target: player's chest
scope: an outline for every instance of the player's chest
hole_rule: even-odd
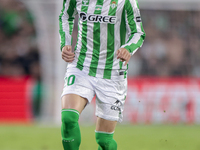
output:
[[[125,0],[77,0],[77,3],[76,8],[78,12],[79,16],[82,20],[83,21],[95,22],[106,23],[115,23],[117,19],[117,17],[121,14],[124,7],[124,4]]]

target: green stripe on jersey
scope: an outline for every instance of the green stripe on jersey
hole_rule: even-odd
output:
[[[124,6],[122,13],[121,21],[120,28],[120,46],[125,44],[126,40],[126,25],[125,12],[125,8]],[[120,69],[122,69],[123,62],[121,60],[119,63]]]
[[[122,13],[121,21],[120,28],[120,46],[125,44],[126,42],[126,23],[125,12],[125,8],[124,6]]]
[[[142,32],[143,32],[143,35],[141,36],[143,39],[143,43],[146,36],[146,34],[144,30],[142,22],[140,24]],[[139,10],[139,5],[137,0],[136,1],[137,5],[137,6]],[[142,43],[141,42],[141,44],[142,44]]]
[[[137,43],[136,44],[132,43],[131,46],[127,46],[123,47],[125,48],[130,52],[132,52],[137,49],[137,48],[141,46],[144,40],[144,36],[141,36]],[[132,51],[132,50],[133,50],[133,51]]]
[[[137,29],[135,21],[129,17],[127,17],[128,22],[131,32],[136,33],[137,31]],[[136,49],[134,49],[131,47],[130,49],[130,44],[129,46],[125,46],[125,47],[130,53],[135,50]],[[129,14],[130,15],[131,13],[131,16],[134,16],[134,13],[133,9],[129,8]],[[127,43],[133,38],[134,34],[130,34],[132,35],[130,36],[128,41],[127,42]],[[127,1],[129,7],[131,6],[131,4],[129,0],[127,0]],[[129,25],[132,24],[132,26]],[[133,46],[133,48],[134,47],[136,46]]]
[[[93,51],[92,58],[90,66],[89,75],[94,76],[96,76],[96,73],[98,64],[100,49],[100,23],[98,22],[94,22],[93,31]],[[96,5],[96,7],[94,7],[98,9],[95,9],[94,13],[95,14],[101,14],[101,12],[100,5],[101,7],[103,5],[103,1],[101,0],[97,0]]]
[[[65,40],[66,42],[65,37],[65,32],[63,30],[63,24],[62,17],[64,13],[66,0],[64,0],[63,3],[63,10],[62,8],[61,13],[59,17],[59,24],[60,30],[59,31],[61,38],[61,45],[60,49],[62,50],[62,49],[65,45]]]
[[[82,37],[81,42],[82,44],[79,57],[78,58],[77,66],[75,66],[81,70],[83,69],[83,64],[85,60],[87,49],[87,21],[84,21],[82,24]],[[88,7],[89,6],[83,5],[82,4],[81,11],[87,13]],[[89,1],[90,0],[88,0],[87,4]]]
[[[136,23],[135,22],[132,18],[128,17],[127,16],[128,24],[130,24],[128,25],[133,24],[133,26],[128,26],[130,27],[131,31],[132,32],[136,33],[137,31]],[[131,13],[132,16],[134,16],[134,14],[133,9],[129,9],[130,12],[128,13]],[[134,35],[133,33],[129,38],[128,42],[127,43],[131,40]],[[129,0],[126,2],[130,4],[127,5],[131,6],[131,4]],[[130,14],[129,14],[129,15],[130,15]]]
[[[70,5],[69,8],[67,11],[67,12],[71,17],[70,16],[68,20],[69,24],[69,30],[71,36],[72,34],[74,24],[74,21],[75,17],[73,16],[74,12],[74,8],[76,8],[76,7],[76,3],[74,4],[74,2],[73,0],[70,0],[69,6]],[[75,6],[74,7],[70,7],[70,6],[74,6],[72,5],[75,5]]]
[[[141,22],[141,29],[144,34],[142,35],[136,44],[132,43],[131,46],[125,46],[125,48],[126,48],[131,52],[132,52],[139,47],[141,46],[144,40],[145,36],[144,28],[143,27]],[[131,51],[132,49],[133,51]],[[129,47],[129,48],[128,49],[128,47]]]
[[[140,24],[142,32],[144,33],[140,38],[137,43],[132,43],[132,44],[128,46],[128,45],[123,48],[125,48],[131,53],[142,45],[143,42],[145,37],[145,33],[142,25],[142,21]],[[131,30],[131,32],[135,33],[139,32],[137,30],[136,23],[132,18],[131,20],[128,16],[128,24],[133,24],[133,26],[129,26]],[[130,11],[129,13],[134,16],[134,12],[133,9],[129,9]],[[132,34],[129,38],[128,42],[133,38],[134,34]],[[136,1],[137,7],[139,10],[139,6],[137,0]],[[129,0],[126,2],[130,4],[127,5],[131,6],[131,4]]]
[[[141,25],[141,29],[143,33],[142,38],[143,36],[143,40],[144,40],[146,36],[143,26],[142,22],[139,24]]]
[[[103,78],[111,79],[111,73],[113,65],[113,61],[115,48],[115,41],[113,37],[115,37],[114,32],[115,34],[115,30],[114,28],[115,24],[108,24],[107,26],[108,30],[107,41],[107,54],[106,63],[105,67],[104,74]],[[117,8],[118,0],[111,0],[110,7],[108,15],[111,16],[115,16]]]
[[[133,42],[131,45],[127,46],[124,47],[131,53],[142,45],[143,42],[145,37],[145,33],[142,25],[142,21],[140,24],[142,32],[144,33],[140,38],[137,43],[134,44]],[[134,26],[129,26],[131,29],[131,31],[136,33],[137,31],[137,29],[136,24],[134,20],[130,20],[128,16],[128,21],[129,23],[133,22]],[[134,35],[133,33],[131,37],[130,35],[128,42],[131,40]],[[132,14],[133,16],[134,14],[133,9],[130,9]],[[139,10],[139,6],[137,0],[136,3]],[[130,2],[129,0],[128,3],[130,3]],[[128,4],[130,5],[132,4]]]

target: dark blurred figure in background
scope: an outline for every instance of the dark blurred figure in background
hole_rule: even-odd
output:
[[[34,20],[32,15],[21,1],[17,0],[0,0],[0,76],[7,76],[12,77],[27,76],[31,77],[34,81],[33,94],[33,113],[35,117],[38,117],[40,113],[41,93],[41,85],[40,60],[39,51],[37,46],[36,39],[36,33],[33,22]]]

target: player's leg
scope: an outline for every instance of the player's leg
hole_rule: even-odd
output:
[[[87,78],[87,75],[86,75],[78,69],[76,68],[68,68],[67,71],[65,78],[65,83],[61,97],[62,97],[62,125],[61,129],[62,135],[62,139],[64,150],[78,150],[80,145],[81,139],[80,131],[78,121],[79,120],[79,116],[85,107],[87,103],[91,102],[91,101],[94,96],[94,92],[90,83]]]
[[[72,94],[67,94],[62,97],[62,124],[61,129],[62,141],[64,150],[78,150],[81,142],[81,137],[79,125],[78,120],[79,120],[79,116],[82,111],[88,102],[87,99],[82,97],[78,95]]]
[[[98,144],[99,145],[98,150],[117,150],[117,144],[115,140],[114,141],[113,136],[116,124],[117,124],[117,121],[111,121],[103,119],[104,118],[97,117],[96,128],[95,134],[96,140]]]
[[[78,111],[80,113],[82,112],[86,105],[88,101],[87,99],[75,94],[67,94],[62,97],[62,102],[61,106],[62,104],[62,109],[74,109]]]
[[[114,132],[117,122],[121,122],[123,117],[123,108],[126,96],[127,86],[127,80],[122,75],[122,79],[112,80],[98,79],[95,91],[96,93],[96,114],[97,118],[96,131],[95,136],[96,134],[96,140],[99,145],[98,150],[117,150],[117,144],[113,137]]]

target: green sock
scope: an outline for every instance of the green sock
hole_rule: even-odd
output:
[[[78,121],[79,117],[79,112],[77,110],[71,109],[63,109],[62,112],[62,123],[61,128],[62,142],[64,150],[79,150],[79,148],[81,141],[81,135]]]
[[[117,144],[115,140],[113,138],[113,133],[100,132],[96,131],[95,137],[96,135],[96,141],[99,145],[98,150],[117,150]]]

